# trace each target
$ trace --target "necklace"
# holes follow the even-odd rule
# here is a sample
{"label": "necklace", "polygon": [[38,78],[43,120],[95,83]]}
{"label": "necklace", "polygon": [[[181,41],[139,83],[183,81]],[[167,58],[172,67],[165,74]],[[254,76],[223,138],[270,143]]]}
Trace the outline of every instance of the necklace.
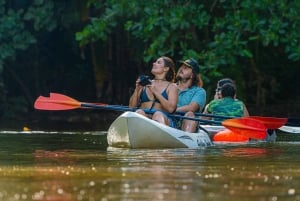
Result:
{"label": "necklace", "polygon": [[156,80],[166,81],[166,79],[153,79]]}

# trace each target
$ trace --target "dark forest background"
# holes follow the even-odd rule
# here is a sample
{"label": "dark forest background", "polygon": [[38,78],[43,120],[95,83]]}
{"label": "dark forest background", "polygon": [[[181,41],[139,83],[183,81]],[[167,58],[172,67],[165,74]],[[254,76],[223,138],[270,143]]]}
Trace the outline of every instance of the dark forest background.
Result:
{"label": "dark forest background", "polygon": [[[300,1],[296,0],[236,0],[232,1],[220,0],[190,0],[186,1],[166,0],[157,1],[111,0],[67,0],[63,1],[41,0],[0,0],[0,108],[2,124],[8,120],[17,122],[29,119],[33,121],[42,117],[67,113],[39,111],[34,110],[33,103],[38,96],[56,92],[67,95],[82,101],[99,102],[111,104],[127,105],[138,74],[149,73],[153,60],[162,55],[170,56],[175,61],[192,57],[198,60],[201,66],[200,71],[208,97],[208,101],[212,99],[217,81],[221,78],[230,77],[236,81],[238,88],[238,97],[245,102],[251,115],[290,117],[299,117],[300,111],[300,34]],[[99,111],[100,116],[105,116],[108,111]],[[80,111],[75,114],[85,116],[86,112]],[[75,115],[70,111],[67,115]]]}

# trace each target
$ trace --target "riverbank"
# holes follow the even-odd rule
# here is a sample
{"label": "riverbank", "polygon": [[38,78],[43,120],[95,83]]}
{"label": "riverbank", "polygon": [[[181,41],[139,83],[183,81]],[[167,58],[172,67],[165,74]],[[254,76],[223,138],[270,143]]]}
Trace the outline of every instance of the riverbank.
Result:
{"label": "riverbank", "polygon": [[29,114],[17,116],[15,116],[8,118],[2,118],[0,125],[0,130],[21,130],[25,129],[36,130],[45,130],[52,131],[50,130],[61,131],[86,131],[103,130],[107,130],[114,119],[118,117],[122,112],[108,111],[86,110],[73,110],[71,111],[35,111]]}

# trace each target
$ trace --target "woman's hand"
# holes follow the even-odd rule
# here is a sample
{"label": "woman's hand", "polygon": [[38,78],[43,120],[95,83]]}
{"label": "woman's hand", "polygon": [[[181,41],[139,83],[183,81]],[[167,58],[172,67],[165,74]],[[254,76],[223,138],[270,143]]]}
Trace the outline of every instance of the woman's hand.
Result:
{"label": "woman's hand", "polygon": [[135,90],[139,90],[144,87],[141,85],[140,86],[140,81],[139,77],[136,81],[136,83],[135,87],[136,85]]}
{"label": "woman's hand", "polygon": [[143,86],[140,85],[140,81],[139,77],[136,81],[136,86],[134,91],[131,97],[130,98],[129,103],[129,107],[133,108],[134,107],[138,106],[140,98],[140,95],[142,91],[143,87]]}

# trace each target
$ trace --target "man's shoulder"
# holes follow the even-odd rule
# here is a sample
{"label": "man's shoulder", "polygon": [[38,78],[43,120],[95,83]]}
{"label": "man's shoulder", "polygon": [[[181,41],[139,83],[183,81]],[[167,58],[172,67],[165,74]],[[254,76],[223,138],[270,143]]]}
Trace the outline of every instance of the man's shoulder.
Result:
{"label": "man's shoulder", "polygon": [[179,93],[182,97],[182,95],[189,96],[194,95],[192,96],[196,95],[203,96],[203,95],[207,93],[206,92],[203,88],[195,86],[191,87],[190,87],[183,90],[179,90]]}
{"label": "man's shoulder", "polygon": [[196,91],[205,91],[205,89],[201,87],[195,86],[193,86],[189,88],[189,90]]}
{"label": "man's shoulder", "polygon": [[179,92],[181,94],[202,94],[207,92],[203,89],[203,88],[195,86],[191,86],[193,87],[187,88],[186,89]]}

